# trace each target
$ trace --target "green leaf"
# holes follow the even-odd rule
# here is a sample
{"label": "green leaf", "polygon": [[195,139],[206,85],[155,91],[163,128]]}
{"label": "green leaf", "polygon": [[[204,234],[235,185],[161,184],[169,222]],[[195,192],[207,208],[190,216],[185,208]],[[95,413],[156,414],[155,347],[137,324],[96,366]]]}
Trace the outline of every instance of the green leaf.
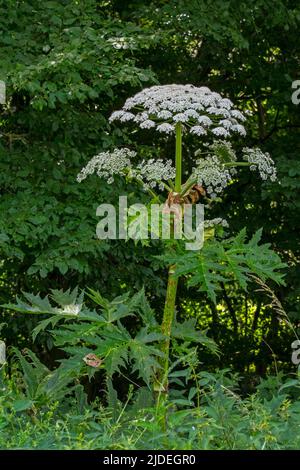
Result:
{"label": "green leaf", "polygon": [[281,270],[287,266],[282,263],[279,256],[271,249],[269,244],[259,244],[262,234],[262,229],[258,230],[248,242],[246,242],[246,230],[244,229],[235,237],[221,241],[215,239],[207,241],[203,246],[202,250],[189,252],[179,251],[177,255],[159,257],[169,264],[176,264],[176,269],[175,274],[178,276],[186,275],[188,282],[188,286],[199,286],[199,291],[205,292],[210,299],[215,303],[217,302],[217,294],[220,289],[220,283],[227,282],[233,279],[242,289],[246,290],[253,274],[257,276],[264,281],[269,280],[275,281],[278,285],[284,285],[284,274]]}
{"label": "green leaf", "polygon": [[139,375],[146,383],[148,385],[150,384],[150,380],[158,369],[161,367],[157,359],[160,357],[164,357],[164,354],[157,348],[153,346],[147,345],[153,342],[158,341],[164,338],[162,334],[156,333],[148,333],[146,328],[142,328],[136,336],[130,343],[130,358],[133,362],[133,371],[137,371]]}
{"label": "green leaf", "polygon": [[213,339],[208,338],[205,331],[201,331],[196,328],[196,320],[191,318],[187,320],[182,323],[175,322],[172,328],[172,337],[174,338],[181,339],[185,341],[199,343],[206,347],[211,351],[216,354],[218,353],[218,347]]}
{"label": "green leaf", "polygon": [[22,400],[17,400],[13,402],[12,408],[17,412],[24,411],[32,408],[34,404],[35,403],[31,400],[28,400],[24,399]]}
{"label": "green leaf", "polygon": [[30,363],[20,351],[13,347],[13,351],[19,361],[23,371],[23,376],[26,387],[26,394],[32,401],[39,397],[38,389],[43,378],[46,377],[49,371],[39,360],[35,354],[31,351],[27,349],[25,353],[30,360]]}
{"label": "green leaf", "polygon": [[37,326],[33,329],[32,334],[33,341],[35,341],[37,336],[40,332],[45,330],[49,325],[55,326],[60,320],[60,317],[56,316],[51,316],[51,317],[41,321],[40,322]]}

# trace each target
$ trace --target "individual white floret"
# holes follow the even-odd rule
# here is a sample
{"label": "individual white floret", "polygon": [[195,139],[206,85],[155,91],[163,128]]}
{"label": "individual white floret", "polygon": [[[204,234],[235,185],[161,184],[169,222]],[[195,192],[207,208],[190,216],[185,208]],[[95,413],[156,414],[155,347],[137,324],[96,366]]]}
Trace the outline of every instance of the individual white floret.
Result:
{"label": "individual white floret", "polygon": [[155,122],[152,120],[148,119],[146,120],[142,122],[141,121],[140,127],[143,129],[149,129],[155,127]]}
{"label": "individual white floret", "polygon": [[229,136],[230,135],[228,131],[222,127],[217,127],[213,129],[212,128],[212,133],[216,136],[221,137],[225,137],[225,138]]}
{"label": "individual white floret", "polygon": [[238,125],[233,125],[232,128],[233,131],[236,132],[241,135],[244,136],[246,135],[246,131],[243,125],[237,124]]}
{"label": "individual white floret", "polygon": [[175,131],[175,126],[168,123],[163,123],[157,126],[157,130],[162,133],[171,134]]}
{"label": "individual white floret", "polygon": [[206,135],[207,133],[207,131],[201,126],[194,126],[192,127],[191,127],[190,131],[191,133],[199,136]]}

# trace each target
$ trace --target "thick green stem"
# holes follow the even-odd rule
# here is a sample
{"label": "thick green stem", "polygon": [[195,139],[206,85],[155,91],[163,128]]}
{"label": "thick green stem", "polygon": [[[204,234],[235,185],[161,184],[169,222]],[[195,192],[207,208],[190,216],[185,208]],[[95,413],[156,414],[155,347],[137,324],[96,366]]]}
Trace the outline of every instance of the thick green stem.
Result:
{"label": "thick green stem", "polygon": [[174,276],[175,267],[174,265],[169,268],[167,290],[164,309],[163,319],[161,329],[163,334],[166,338],[162,345],[162,351],[164,354],[163,367],[161,373],[162,379],[160,383],[162,392],[167,394],[168,386],[168,380],[169,358],[171,331],[174,318],[177,288],[178,282],[178,278]]}
{"label": "thick green stem", "polygon": [[181,191],[182,171],[182,128],[181,123],[177,123],[176,126],[176,147],[175,160],[176,172],[175,185],[175,189],[176,193]]}
{"label": "thick green stem", "polygon": [[[161,330],[166,339],[164,340],[161,348],[164,355],[162,362],[162,368],[159,373],[158,379],[159,395],[162,398],[167,396],[168,390],[168,380],[169,360],[170,342],[172,326],[174,319],[178,279],[175,275],[175,270],[176,266],[172,265],[169,269],[168,276],[168,280],[166,297]],[[176,167],[175,188],[176,192],[180,193],[181,189],[182,171],[182,128],[181,123],[176,123],[176,142],[175,163]]]}

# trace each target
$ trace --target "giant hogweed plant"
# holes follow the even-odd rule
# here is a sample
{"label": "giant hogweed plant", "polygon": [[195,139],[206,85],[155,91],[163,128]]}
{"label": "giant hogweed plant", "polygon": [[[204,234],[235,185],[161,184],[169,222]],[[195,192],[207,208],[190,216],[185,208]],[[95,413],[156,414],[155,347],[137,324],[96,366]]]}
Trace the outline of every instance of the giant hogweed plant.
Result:
{"label": "giant hogweed plant", "polygon": [[[176,319],[176,296],[179,277],[185,276],[189,286],[198,286],[213,302],[217,302],[217,292],[221,282],[237,282],[241,288],[246,289],[253,275],[264,281],[270,279],[279,284],[283,283],[283,276],[278,270],[284,266],[268,244],[260,244],[261,230],[248,241],[244,230],[234,237],[224,238],[223,228],[227,225],[226,220],[219,218],[205,221],[205,242],[200,250],[186,251],[183,242],[174,238],[174,221],[183,214],[172,213],[170,220],[172,239],[163,241],[165,248],[160,258],[168,267],[168,275],[165,304],[160,325],[143,290],[132,297],[128,295],[119,297],[110,302],[97,292],[90,291],[88,295],[100,308],[100,312],[86,308],[82,295],[78,297],[76,292],[52,292],[51,297],[56,305],[51,305],[48,298],[25,294],[27,302],[20,301],[15,305],[5,305],[11,309],[32,314],[41,313],[51,315],[40,323],[33,333],[35,337],[42,330],[52,326],[56,345],[62,347],[70,358],[62,360],[59,369],[71,379],[85,373],[91,375],[99,368],[105,368],[109,381],[108,386],[112,387],[111,379],[114,373],[125,374],[127,366],[161,397],[166,397],[168,393],[170,373],[185,357],[177,358],[175,365],[170,363],[170,350],[172,343],[186,355],[191,343],[200,343],[216,352],[218,347],[206,335],[195,328],[195,321],[189,319],[179,325]],[[229,140],[235,135],[245,136],[246,132],[244,126],[245,116],[233,106],[232,102],[205,87],[198,88],[191,85],[168,85],[151,87],[142,91],[126,101],[122,109],[113,113],[110,120],[133,124],[142,129],[153,129],[162,134],[175,138],[175,161],[154,158],[140,161],[136,152],[127,148],[122,148],[100,153],[91,159],[76,178],[80,183],[94,172],[111,185],[116,177],[124,177],[129,181],[137,181],[150,195],[149,207],[163,198],[171,213],[174,201],[181,206],[185,203],[196,204],[199,200],[207,206],[220,201],[221,192],[238,177],[237,171],[239,167],[249,167],[252,172],[256,170],[263,180],[276,181],[276,169],[270,156],[257,148],[244,148],[238,157]],[[187,132],[207,141],[205,152],[196,151],[195,163],[190,175],[183,181],[183,166],[182,141]],[[125,316],[136,315],[140,328],[134,336],[126,328]]]}

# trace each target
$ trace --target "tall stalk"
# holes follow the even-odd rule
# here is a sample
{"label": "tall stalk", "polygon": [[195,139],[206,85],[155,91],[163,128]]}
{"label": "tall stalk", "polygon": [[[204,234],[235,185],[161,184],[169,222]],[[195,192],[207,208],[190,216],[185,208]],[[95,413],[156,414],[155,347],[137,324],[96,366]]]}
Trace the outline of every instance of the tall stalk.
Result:
{"label": "tall stalk", "polygon": [[175,181],[175,192],[180,192],[181,188],[182,178],[182,128],[181,123],[177,123],[176,126],[176,136],[175,157],[176,174]]}
{"label": "tall stalk", "polygon": [[[162,351],[164,354],[164,358],[162,364],[162,368],[159,379],[161,393],[166,396],[168,392],[168,378],[169,360],[170,342],[172,325],[174,319],[178,279],[175,275],[175,265],[169,266],[168,277],[167,290],[164,309],[162,324],[161,328],[163,333],[166,338],[162,345]],[[181,191],[182,174],[182,128],[181,123],[177,123],[176,128],[175,162],[176,167],[175,188],[175,192],[178,193]]]}

